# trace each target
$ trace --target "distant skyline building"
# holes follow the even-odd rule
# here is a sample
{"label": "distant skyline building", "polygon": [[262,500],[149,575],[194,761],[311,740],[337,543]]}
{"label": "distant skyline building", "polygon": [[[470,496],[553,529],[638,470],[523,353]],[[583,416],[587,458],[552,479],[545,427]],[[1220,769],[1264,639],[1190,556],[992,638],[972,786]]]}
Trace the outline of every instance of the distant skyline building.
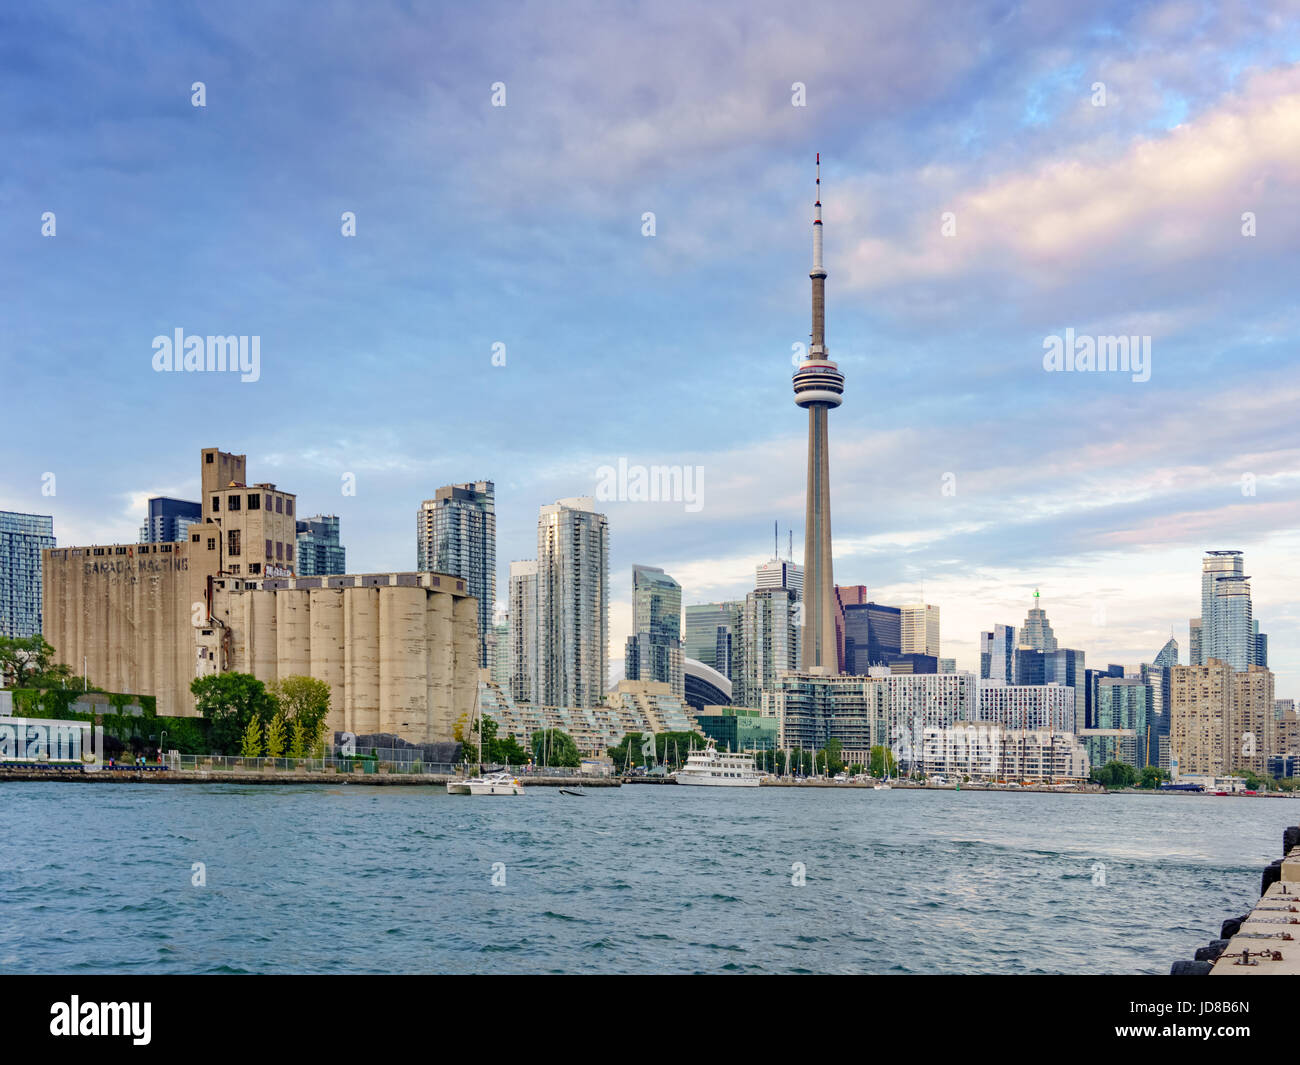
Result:
{"label": "distant skyline building", "polygon": [[665,682],[677,696],[684,697],[681,586],[661,568],[639,565],[633,565],[633,633],[627,638],[625,654],[625,674],[627,679]]}
{"label": "distant skyline building", "polygon": [[803,628],[799,663],[801,671],[834,675],[840,672],[835,635],[836,607],[832,555],[828,426],[828,412],[841,404],[845,377],[829,358],[825,342],[824,287],[827,274],[823,264],[823,242],[820,191],[820,159],[817,155],[817,192],[813,225],[812,306],[812,326],[810,350],[792,377],[796,405],[808,411],[808,448],[806,493]]}
{"label": "distant skyline building", "polygon": [[940,653],[940,608],[936,605],[919,603],[900,606],[900,622],[901,628],[900,649],[903,654],[923,654],[937,657]]}
{"label": "distant skyline building", "polygon": [[1215,655],[1214,634],[1214,603],[1216,583],[1219,577],[1244,575],[1244,556],[1240,550],[1207,550],[1202,557],[1201,586],[1201,613],[1199,618],[1190,620],[1189,627],[1192,649],[1190,665],[1202,665]]}
{"label": "distant skyline building", "polygon": [[1053,651],[1057,649],[1057,642],[1045,610],[1041,605],[1039,589],[1034,590],[1033,604],[1028,613],[1024,626],[1018,631],[1017,646],[1043,651]]}
{"label": "distant skyline building", "polygon": [[1214,580],[1213,617],[1207,660],[1216,659],[1226,662],[1237,672],[1243,672],[1255,662],[1255,627],[1252,615],[1252,604],[1249,577],[1243,573],[1219,577]]}
{"label": "distant skyline building", "polygon": [[492,626],[496,600],[496,527],[494,483],[486,480],[438,487],[433,499],[423,501],[417,514],[417,569],[448,574],[465,579],[467,591],[477,599],[479,615],[480,668],[489,666],[488,633]]}
{"label": "distant skyline building", "polygon": [[737,679],[733,687],[733,704],[757,708],[762,705],[762,693],[773,687],[780,672],[797,669],[799,661],[799,642],[802,635],[798,622],[798,595],[793,589],[770,586],[756,589],[747,596],[744,606],[742,646],[735,665]]}
{"label": "distant skyline building", "polygon": [[756,567],[756,589],[773,588],[784,588],[795,592],[801,599],[804,587],[804,574],[803,567],[791,561],[778,558],[774,558]]}
{"label": "distant skyline building", "polygon": [[509,588],[508,625],[511,660],[509,690],[513,701],[529,704],[538,703],[540,687],[539,674],[538,566],[536,560],[511,561],[509,569]]}
{"label": "distant skyline building", "polygon": [[166,497],[151,497],[147,502],[147,516],[141,527],[139,543],[159,543],[187,541],[189,537],[189,527],[202,522],[202,503]]}
{"label": "distant skyline building", "polygon": [[684,644],[684,657],[697,661],[719,672],[730,680],[734,679],[733,663],[743,635],[743,600],[691,605],[685,607]]}
{"label": "distant skyline building", "polygon": [[1015,668],[1016,635],[1014,626],[997,623],[992,631],[980,633],[980,678],[998,680],[1008,684],[1014,682]]}
{"label": "distant skyline building", "polygon": [[339,519],[337,515],[316,515],[296,521],[297,560],[297,574],[301,577],[346,574],[346,550],[340,541]]}
{"label": "distant skyline building", "polygon": [[538,528],[537,591],[539,700],[545,704],[580,708],[597,706],[602,702],[608,678],[608,634],[609,550],[607,517],[595,511],[592,497],[573,497],[540,508]]}
{"label": "distant skyline building", "polygon": [[42,632],[42,550],[56,548],[52,516],[0,511],[0,635],[14,637],[29,637]]}

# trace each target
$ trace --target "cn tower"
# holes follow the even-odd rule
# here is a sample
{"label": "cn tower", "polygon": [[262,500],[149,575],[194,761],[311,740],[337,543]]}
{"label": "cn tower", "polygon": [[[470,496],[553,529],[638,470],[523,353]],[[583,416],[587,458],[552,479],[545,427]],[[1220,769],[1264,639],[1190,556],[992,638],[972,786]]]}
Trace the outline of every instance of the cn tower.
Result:
{"label": "cn tower", "polygon": [[823,241],[820,192],[820,154],[817,158],[817,194],[813,227],[812,304],[812,329],[810,349],[793,376],[795,404],[808,410],[809,421],[803,598],[804,622],[800,660],[800,672],[833,675],[839,672],[835,627],[834,588],[832,561],[828,436],[828,411],[841,404],[845,378],[828,358],[824,333],[824,288],[826,273],[823,264]]}

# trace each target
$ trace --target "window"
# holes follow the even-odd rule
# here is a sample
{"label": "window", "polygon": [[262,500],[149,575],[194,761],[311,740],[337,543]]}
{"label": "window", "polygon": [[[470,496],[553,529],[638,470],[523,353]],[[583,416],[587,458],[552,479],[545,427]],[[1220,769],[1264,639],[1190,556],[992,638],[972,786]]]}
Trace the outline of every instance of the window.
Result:
{"label": "window", "polygon": [[283,560],[283,543],[278,541],[275,544],[277,560]]}
{"label": "window", "polygon": [[126,547],[118,547],[114,550],[116,555],[124,555],[128,552]]}
{"label": "window", "polygon": [[276,508],[276,513],[283,513],[283,507],[284,499],[280,496],[275,496]]}
{"label": "window", "polygon": [[205,456],[205,460],[207,464],[212,464],[214,460],[214,456],[213,453],[207,453]]}
{"label": "window", "polygon": [[240,571],[240,564],[235,564],[230,567],[230,571],[234,574],[238,574]]}
{"label": "window", "polygon": [[220,496],[212,496],[212,506],[211,508],[214,513],[220,511]]}
{"label": "window", "polygon": [[261,570],[261,563],[249,563],[249,570],[250,574],[260,574]]}
{"label": "window", "polygon": [[264,507],[269,513],[273,508],[272,501],[272,497],[269,493],[264,495]]}
{"label": "window", "polygon": [[272,557],[272,542],[269,538],[266,541],[266,557],[269,561]]}
{"label": "window", "polygon": [[247,498],[247,509],[250,511],[260,509],[261,497],[260,493],[250,493]]}
{"label": "window", "polygon": [[232,494],[227,501],[227,510],[233,512],[241,510],[241,497],[236,494]]}
{"label": "window", "polygon": [[216,538],[210,537],[207,541],[207,549],[211,551],[216,549]]}
{"label": "window", "polygon": [[171,553],[173,545],[169,543],[167,544],[161,545],[160,550],[163,553]]}
{"label": "window", "polygon": [[227,554],[233,557],[241,555],[240,535],[240,529],[228,530],[227,537],[228,541],[227,548]]}
{"label": "window", "polygon": [[293,554],[294,548],[292,543],[285,544],[285,557],[286,561],[293,562]]}
{"label": "window", "polygon": [[285,502],[285,512],[287,516],[292,516],[294,512],[293,509],[293,503],[292,499],[287,499]]}
{"label": "window", "polygon": [[200,534],[191,534],[191,542],[196,543],[200,542]]}

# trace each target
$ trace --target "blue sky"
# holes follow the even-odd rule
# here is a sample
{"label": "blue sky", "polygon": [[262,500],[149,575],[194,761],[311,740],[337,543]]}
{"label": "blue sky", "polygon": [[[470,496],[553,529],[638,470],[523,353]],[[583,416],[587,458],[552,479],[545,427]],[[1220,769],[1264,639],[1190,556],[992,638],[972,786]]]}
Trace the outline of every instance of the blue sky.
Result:
{"label": "blue sky", "polygon": [[[500,600],[510,559],[534,557],[537,506],[595,490],[598,467],[617,463],[703,466],[704,505],[611,502],[612,660],[629,628],[631,565],[662,565],[682,582],[686,603],[743,595],[770,549],[773,520],[801,540],[806,419],[790,400],[791,344],[807,340],[813,153],[823,154],[829,348],[848,378],[844,405],[831,415],[835,577],[891,602],[924,598],[941,606],[945,652],[973,668],[979,629],[1021,621],[1036,585],[1064,645],[1084,648],[1091,664],[1146,661],[1198,611],[1202,549],[1242,548],[1282,696],[1300,696],[1300,430],[1295,286],[1300,223],[1300,4],[918,4],[874,13],[857,4],[668,3],[653,4],[9,4],[0,15],[0,350],[4,436],[0,508],[53,513],[60,544],[134,540],[149,494],[198,495],[198,449],[211,445],[249,454],[250,476],[298,493],[302,513],[338,512],[353,571],[413,568],[415,509],[443,483],[490,477],[498,486]],[[261,380],[152,371],[152,338],[174,331],[261,336]],[[1043,339],[1065,331],[1151,336],[1151,378],[1043,371]],[[342,212],[356,212],[357,236],[340,235]],[[193,82],[206,84],[206,107],[191,106]],[[43,213],[56,213],[56,236],[41,236]]]}

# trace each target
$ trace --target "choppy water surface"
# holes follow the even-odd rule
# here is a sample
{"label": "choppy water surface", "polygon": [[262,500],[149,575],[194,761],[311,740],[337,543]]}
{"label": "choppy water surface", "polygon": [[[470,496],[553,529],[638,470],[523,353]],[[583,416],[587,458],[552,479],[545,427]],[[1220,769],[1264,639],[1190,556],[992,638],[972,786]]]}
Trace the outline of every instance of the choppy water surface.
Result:
{"label": "choppy water surface", "polygon": [[[1262,866],[1280,854],[1282,827],[1300,821],[1300,803],[1289,800],[1179,796],[1089,796],[806,789],[709,789],[639,786],[592,790],[582,799],[537,787],[521,798],[456,798],[433,788],[107,785],[7,783],[0,787],[5,827],[0,840],[0,972],[630,972],[1161,973],[1216,934],[1221,920],[1255,901]],[[194,887],[194,863],[203,863],[207,885]],[[794,863],[803,863],[806,883],[794,886]]]}

